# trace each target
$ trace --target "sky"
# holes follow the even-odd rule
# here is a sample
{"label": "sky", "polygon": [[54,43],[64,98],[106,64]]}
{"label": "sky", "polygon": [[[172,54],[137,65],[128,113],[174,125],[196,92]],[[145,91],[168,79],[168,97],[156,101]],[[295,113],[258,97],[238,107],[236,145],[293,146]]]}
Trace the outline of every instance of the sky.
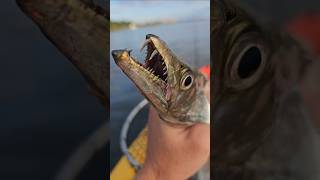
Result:
{"label": "sky", "polygon": [[209,20],[210,12],[209,10],[210,6],[210,0],[200,0],[196,1],[186,0],[129,0],[111,0],[110,5],[110,13],[112,21],[130,21],[138,23],[141,23],[155,20],[168,19],[172,19],[176,20],[183,19],[195,16],[203,17],[207,17]]}

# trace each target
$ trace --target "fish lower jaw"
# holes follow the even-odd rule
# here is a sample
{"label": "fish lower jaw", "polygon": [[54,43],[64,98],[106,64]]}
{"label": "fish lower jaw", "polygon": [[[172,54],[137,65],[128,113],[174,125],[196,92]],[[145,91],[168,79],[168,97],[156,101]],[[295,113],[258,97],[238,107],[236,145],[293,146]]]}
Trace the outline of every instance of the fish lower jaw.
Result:
{"label": "fish lower jaw", "polygon": [[141,74],[137,76],[144,76],[144,79],[147,79],[157,84],[162,87],[165,92],[167,84],[167,83],[158,76],[154,74],[154,73],[151,69],[147,69],[141,64],[132,58],[131,57],[128,63],[130,64],[130,68],[127,69],[136,69],[137,73],[139,73]]}

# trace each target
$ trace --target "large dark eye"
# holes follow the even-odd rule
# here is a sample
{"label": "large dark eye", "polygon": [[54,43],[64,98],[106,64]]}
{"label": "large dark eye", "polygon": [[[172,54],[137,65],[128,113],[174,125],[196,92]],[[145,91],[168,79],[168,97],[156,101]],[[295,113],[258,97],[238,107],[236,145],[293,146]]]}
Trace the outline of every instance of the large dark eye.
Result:
{"label": "large dark eye", "polygon": [[244,79],[249,77],[255,73],[259,67],[261,63],[261,53],[259,48],[254,46],[252,47],[250,47],[243,55],[240,60],[238,68],[238,74],[240,78]]}
{"label": "large dark eye", "polygon": [[253,40],[248,38],[244,38],[234,45],[234,46],[230,52],[226,65],[226,71],[225,71],[227,78],[225,82],[229,86],[233,88],[240,89],[244,89],[250,87],[258,81],[263,74],[266,64],[267,56],[268,52],[269,52],[265,43],[257,38]]}
{"label": "large dark eye", "polygon": [[186,76],[182,78],[181,84],[181,88],[185,90],[189,89],[192,85],[193,81],[193,76],[189,74],[187,75]]}

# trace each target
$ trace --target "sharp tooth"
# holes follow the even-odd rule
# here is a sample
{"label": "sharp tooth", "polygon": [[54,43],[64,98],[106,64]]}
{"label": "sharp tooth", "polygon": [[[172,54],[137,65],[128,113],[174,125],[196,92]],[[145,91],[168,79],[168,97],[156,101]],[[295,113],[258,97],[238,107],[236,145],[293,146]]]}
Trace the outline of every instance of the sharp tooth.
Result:
{"label": "sharp tooth", "polygon": [[142,45],[142,46],[140,50],[141,51],[143,51],[143,50],[148,44],[149,43],[151,42],[151,39],[147,39]]}
{"label": "sharp tooth", "polygon": [[165,65],[164,61],[163,60],[162,65]]}
{"label": "sharp tooth", "polygon": [[162,75],[167,75],[168,72],[166,70],[165,73]]}
{"label": "sharp tooth", "polygon": [[168,68],[164,67],[163,70],[166,70]]}
{"label": "sharp tooth", "polygon": [[159,52],[156,50],[154,50],[151,55],[149,59],[150,60]]}
{"label": "sharp tooth", "polygon": [[152,79],[156,81],[157,79],[158,81],[158,76],[156,76]]}
{"label": "sharp tooth", "polygon": [[166,82],[168,80],[168,76],[165,80]]}

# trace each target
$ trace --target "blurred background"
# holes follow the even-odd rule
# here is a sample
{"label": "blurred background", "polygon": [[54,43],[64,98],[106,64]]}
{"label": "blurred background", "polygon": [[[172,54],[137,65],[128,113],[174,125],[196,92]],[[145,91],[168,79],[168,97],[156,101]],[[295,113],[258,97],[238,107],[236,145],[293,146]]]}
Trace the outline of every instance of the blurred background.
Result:
{"label": "blurred background", "polygon": [[[280,27],[301,43],[312,55],[317,60],[319,60],[320,54],[320,0],[303,0],[305,1],[295,0],[243,0],[238,2],[240,6],[246,9],[252,15],[263,22],[267,22]],[[316,153],[320,148],[320,112],[319,114],[320,106],[319,100],[320,94],[319,77],[319,62],[315,61],[312,65],[314,67],[313,72],[317,72],[317,74],[311,74],[303,79],[311,84],[305,85],[308,83],[302,83],[304,87],[301,95],[305,98],[304,103],[310,114],[311,119],[316,128],[319,133],[315,143]],[[314,158],[320,163],[320,153]]]}
{"label": "blurred background", "polygon": [[315,56],[320,56],[320,1],[316,0],[303,0],[305,1],[295,0],[243,0],[236,3],[245,9],[253,16],[257,19],[262,22],[268,22],[265,24],[272,24],[276,26],[270,26],[265,28],[281,27],[292,35],[299,40],[312,51],[316,53]]}
{"label": "blurred background", "polygon": [[316,0],[303,0],[305,1],[297,0],[243,0],[240,3],[238,2],[239,5],[241,5],[250,12],[252,13],[261,19],[271,21],[274,23],[279,24],[285,24],[291,21],[297,17],[298,16],[300,16],[304,14],[319,14],[320,10],[320,1]]}
{"label": "blurred background", "polygon": [[[96,130],[105,122],[106,117],[104,108],[95,97],[88,93],[88,85],[77,70],[73,66],[47,39],[33,22],[22,13],[13,0],[3,0],[0,4],[0,20],[1,24],[0,35],[0,123],[0,179],[42,179],[52,179],[78,147]],[[161,37],[177,55],[181,57],[190,65],[194,67],[199,67],[210,63],[210,37],[209,32],[210,0],[195,1],[189,0],[143,0],[139,1],[119,0],[110,0],[110,7],[111,25],[110,50],[128,48],[133,50],[132,54],[142,60],[145,54],[138,51],[147,34],[152,33]],[[111,123],[110,128],[111,140],[110,155],[111,159],[110,163],[111,169],[122,155],[119,146],[120,129],[128,114],[143,98],[133,84],[114,63],[110,55],[110,89]],[[288,22],[292,21],[299,15],[308,13],[315,14],[320,14],[320,0],[308,0],[304,1],[296,0],[243,0],[243,5],[255,14],[259,14],[262,19],[270,19],[285,26]],[[108,146],[106,145],[86,166],[85,170],[81,173],[78,179],[102,179],[106,177],[106,169],[108,169]],[[135,137],[145,124],[147,110],[146,109],[136,118],[138,122],[134,125],[128,137]],[[133,138],[128,138],[130,143]]]}
{"label": "blurred background", "polygon": [[[46,180],[53,179],[65,162],[84,141],[105,122],[106,117],[104,108],[94,96],[89,94],[87,83],[76,69],[47,39],[40,31],[36,25],[20,11],[14,0],[5,0],[0,2],[0,20],[1,24],[0,35],[0,123],[0,179],[21,180],[21,179]],[[77,179],[102,179],[106,177],[108,150],[107,145],[93,157]]]}
{"label": "blurred background", "polygon": [[[155,34],[165,41],[172,50],[188,64],[193,67],[197,68],[210,63],[210,4],[210,0],[194,1],[185,0],[167,1],[137,0],[131,1],[111,0],[110,3],[111,32],[110,37],[110,50],[127,48],[133,49],[132,54],[142,62],[145,57],[145,52],[138,51],[145,39],[146,34]],[[110,154],[110,164],[111,170],[122,155],[119,144],[120,130],[125,120],[129,113],[143,98],[134,85],[115,64],[113,59],[110,53],[110,131],[111,135]],[[138,114],[128,135],[128,143],[130,144],[135,136],[145,125],[147,117],[147,107],[142,112]]]}

